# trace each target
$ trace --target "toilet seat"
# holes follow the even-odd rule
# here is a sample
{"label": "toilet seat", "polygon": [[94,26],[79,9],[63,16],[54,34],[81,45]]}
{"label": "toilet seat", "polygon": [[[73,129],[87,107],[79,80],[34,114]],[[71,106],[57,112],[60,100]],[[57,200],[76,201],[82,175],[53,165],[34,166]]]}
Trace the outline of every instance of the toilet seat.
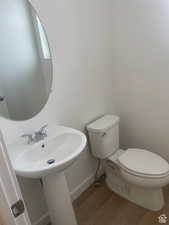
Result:
{"label": "toilet seat", "polygon": [[164,177],[169,176],[169,163],[164,159],[160,156],[156,154],[146,150],[140,149],[130,149],[126,150],[124,154],[123,154],[118,158],[118,162],[121,168],[128,172],[129,173],[140,177],[155,178],[160,178]]}

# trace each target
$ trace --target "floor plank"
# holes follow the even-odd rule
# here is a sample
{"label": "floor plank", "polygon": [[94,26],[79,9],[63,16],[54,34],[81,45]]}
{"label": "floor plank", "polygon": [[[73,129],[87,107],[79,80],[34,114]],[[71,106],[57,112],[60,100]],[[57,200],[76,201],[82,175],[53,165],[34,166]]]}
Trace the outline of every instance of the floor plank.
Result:
{"label": "floor plank", "polygon": [[165,214],[168,218],[166,225],[169,225],[169,186],[165,188],[164,192],[165,196],[166,203],[164,208],[157,212],[153,212],[145,209],[130,202],[126,200],[109,190],[105,183],[102,181],[101,185],[97,187],[93,185],[78,198],[74,203],[74,207],[78,222],[79,225],[159,225],[158,217],[162,214]]}
{"label": "floor plank", "polygon": [[134,204],[112,192],[105,184],[104,180],[101,180],[100,186],[93,185],[86,190],[73,204],[75,211],[78,223],[78,225],[159,225],[158,217],[162,214],[165,214],[167,217],[166,225],[169,225],[169,185],[164,188],[165,204],[164,208],[158,212],[154,212],[143,208]]}

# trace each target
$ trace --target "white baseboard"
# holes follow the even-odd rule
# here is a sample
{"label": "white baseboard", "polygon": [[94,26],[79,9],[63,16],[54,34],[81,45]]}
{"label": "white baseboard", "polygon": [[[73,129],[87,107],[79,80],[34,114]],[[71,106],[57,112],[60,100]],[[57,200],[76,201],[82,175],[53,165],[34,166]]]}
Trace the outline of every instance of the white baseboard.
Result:
{"label": "white baseboard", "polygon": [[81,194],[82,193],[94,182],[94,174],[93,174],[88,177],[79,185],[72,191],[70,193],[72,201],[73,201],[78,198]]}
{"label": "white baseboard", "polygon": [[[70,197],[71,195],[72,202],[80,196],[82,192],[83,193],[94,181],[94,174],[92,174],[88,177],[79,185],[72,191],[70,193]],[[33,223],[33,225],[46,225],[50,222],[49,215],[48,213],[45,213],[43,216]]]}

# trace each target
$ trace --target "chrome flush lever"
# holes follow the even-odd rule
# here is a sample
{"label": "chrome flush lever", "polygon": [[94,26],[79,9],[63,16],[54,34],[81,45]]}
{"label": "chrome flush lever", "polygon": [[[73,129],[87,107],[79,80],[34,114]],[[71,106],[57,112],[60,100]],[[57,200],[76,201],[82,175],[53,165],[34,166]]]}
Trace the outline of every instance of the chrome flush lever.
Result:
{"label": "chrome flush lever", "polygon": [[0,96],[0,102],[3,102],[5,98],[6,97]]}
{"label": "chrome flush lever", "polygon": [[104,131],[101,135],[101,137],[105,137],[107,133],[105,132]]}

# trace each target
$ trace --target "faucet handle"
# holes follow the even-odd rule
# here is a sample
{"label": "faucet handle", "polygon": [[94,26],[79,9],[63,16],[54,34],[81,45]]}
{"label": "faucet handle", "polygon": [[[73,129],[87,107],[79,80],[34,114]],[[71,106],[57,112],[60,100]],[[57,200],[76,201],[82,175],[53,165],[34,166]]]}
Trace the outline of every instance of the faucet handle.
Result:
{"label": "faucet handle", "polygon": [[31,144],[33,141],[33,135],[31,134],[24,134],[20,136],[23,138],[27,137],[28,139],[28,144]]}
{"label": "faucet handle", "polygon": [[45,138],[47,135],[47,129],[46,129],[48,126],[48,124],[47,124],[42,127],[40,129],[38,133],[41,133],[39,134],[44,135]]}
{"label": "faucet handle", "polygon": [[48,126],[48,124],[46,124],[40,128],[40,132],[46,131],[46,129]]}

